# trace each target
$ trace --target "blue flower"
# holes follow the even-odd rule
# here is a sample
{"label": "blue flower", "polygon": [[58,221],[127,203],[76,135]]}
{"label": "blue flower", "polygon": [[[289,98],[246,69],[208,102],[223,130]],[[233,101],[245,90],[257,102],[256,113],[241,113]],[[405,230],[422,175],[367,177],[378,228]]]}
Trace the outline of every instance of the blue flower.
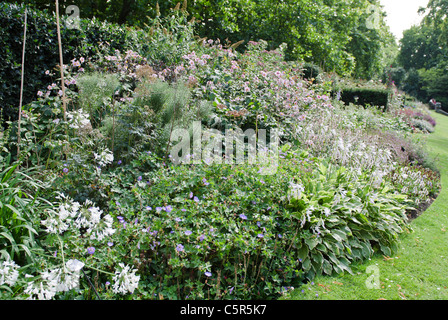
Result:
{"label": "blue flower", "polygon": [[142,176],[140,176],[136,179],[139,181],[143,180],[142,179]]}
{"label": "blue flower", "polygon": [[117,164],[120,165],[122,164],[122,161],[120,160],[118,160]]}
{"label": "blue flower", "polygon": [[95,251],[95,248],[93,247],[88,247],[87,250],[88,254],[89,254],[93,255]]}
{"label": "blue flower", "polygon": [[192,233],[192,231],[188,230],[186,232],[185,230],[185,235],[191,235]]}
{"label": "blue flower", "polygon": [[164,210],[169,213],[172,211],[172,207],[173,206],[169,205],[165,207],[164,206]]}
{"label": "blue flower", "polygon": [[150,206],[146,206],[146,210],[152,210],[152,208]]}
{"label": "blue flower", "polygon": [[176,250],[179,252],[183,252],[184,250],[184,246],[182,244],[178,244],[176,247]]}
{"label": "blue flower", "polygon": [[258,234],[257,236],[258,238],[262,238],[265,236],[262,234]]}
{"label": "blue flower", "polygon": [[175,221],[178,222],[182,221],[182,219],[177,217],[176,216]]}
{"label": "blue flower", "polygon": [[212,273],[207,271],[208,272],[203,273],[208,277],[211,277],[212,275]]}
{"label": "blue flower", "polygon": [[244,220],[248,219],[247,218],[247,216],[243,214],[240,214],[239,217]]}
{"label": "blue flower", "polygon": [[199,202],[199,200],[197,196],[195,196],[193,200],[196,202]]}

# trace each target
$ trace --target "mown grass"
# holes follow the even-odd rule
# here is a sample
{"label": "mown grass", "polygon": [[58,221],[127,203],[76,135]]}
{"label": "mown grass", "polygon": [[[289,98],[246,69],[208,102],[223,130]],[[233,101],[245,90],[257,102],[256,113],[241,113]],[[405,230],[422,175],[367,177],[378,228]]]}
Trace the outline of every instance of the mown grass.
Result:
{"label": "mown grass", "polygon": [[[330,276],[319,276],[311,283],[295,289],[286,296],[282,297],[281,300],[374,300],[382,299],[393,300],[443,300],[448,299],[448,117],[432,112],[432,116],[437,120],[436,131],[428,137],[427,143],[429,155],[436,159],[437,166],[441,173],[442,185],[441,193],[430,207],[411,223],[413,232],[402,235],[399,244],[399,250],[390,257],[385,257],[380,254],[376,254],[368,261],[361,264],[353,265],[353,274],[347,274]],[[371,280],[379,279],[379,288],[373,288]]]}

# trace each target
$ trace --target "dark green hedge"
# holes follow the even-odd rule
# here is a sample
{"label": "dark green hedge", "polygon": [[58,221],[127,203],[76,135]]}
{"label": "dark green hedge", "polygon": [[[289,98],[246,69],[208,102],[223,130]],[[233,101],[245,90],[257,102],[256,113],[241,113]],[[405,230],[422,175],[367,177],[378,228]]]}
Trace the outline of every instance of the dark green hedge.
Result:
{"label": "dark green hedge", "polygon": [[[0,108],[4,120],[17,120],[20,92],[21,70],[25,6],[0,2],[0,55],[1,59],[0,68]],[[37,91],[46,88],[51,80],[45,74],[45,70],[53,70],[59,63],[59,58],[56,25],[56,19],[53,13],[28,10],[27,37],[25,60],[25,77],[23,103],[27,104],[36,99]],[[99,43],[107,44],[105,49],[111,53],[116,49],[123,52],[130,49],[137,51],[146,45],[139,40],[139,31],[113,24],[87,19],[80,19],[80,29],[70,29],[66,27],[65,18],[61,16],[61,35],[63,46],[64,63],[68,64],[74,57],[93,57],[100,50]]]}
{"label": "dark green hedge", "polygon": [[388,105],[390,91],[385,89],[361,88],[344,88],[341,92],[341,100],[347,104],[352,103],[366,107],[368,105],[381,107],[384,110],[386,110]]}

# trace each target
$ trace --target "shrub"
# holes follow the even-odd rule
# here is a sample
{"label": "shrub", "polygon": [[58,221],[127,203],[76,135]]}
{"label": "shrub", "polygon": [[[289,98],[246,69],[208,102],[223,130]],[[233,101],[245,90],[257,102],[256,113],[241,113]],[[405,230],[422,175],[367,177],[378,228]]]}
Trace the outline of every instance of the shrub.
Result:
{"label": "shrub", "polygon": [[[64,62],[66,63],[78,57],[91,57],[94,61],[97,54],[111,54],[117,49],[124,52],[130,49],[145,49],[145,44],[141,39],[139,31],[104,22],[100,22],[95,19],[80,19],[80,29],[68,29],[65,23],[66,17],[61,17],[61,33]],[[3,112],[3,120],[17,120],[17,110],[19,103],[21,64],[23,37],[23,29],[25,6],[5,3],[0,3],[0,54],[3,58],[0,68],[0,106]],[[52,71],[59,63],[59,58],[57,46],[56,21],[54,16],[46,12],[35,10],[28,10],[27,43],[25,57],[25,74],[26,84],[24,90],[23,104],[27,104],[36,99],[37,90],[41,90],[51,83],[49,77],[45,73],[46,69]],[[105,47],[100,44],[107,44]]]}
{"label": "shrub", "polygon": [[341,100],[347,104],[352,103],[359,105],[366,106],[368,105],[382,107],[383,111],[386,110],[388,105],[390,92],[388,90],[384,89],[357,88],[343,88],[341,95]]}

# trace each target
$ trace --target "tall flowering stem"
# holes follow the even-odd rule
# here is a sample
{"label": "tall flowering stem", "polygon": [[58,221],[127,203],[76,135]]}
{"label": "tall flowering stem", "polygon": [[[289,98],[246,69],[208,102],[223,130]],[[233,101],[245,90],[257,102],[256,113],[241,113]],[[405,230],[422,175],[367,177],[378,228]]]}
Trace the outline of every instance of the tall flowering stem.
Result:
{"label": "tall flowering stem", "polygon": [[56,12],[57,32],[58,40],[60,64],[61,81],[62,93],[62,98],[64,117],[64,121],[66,122],[67,121],[66,114],[66,104],[65,87],[64,74],[63,69],[64,69],[62,49],[62,45],[60,28],[59,15],[59,5],[58,0],[56,0]]}

